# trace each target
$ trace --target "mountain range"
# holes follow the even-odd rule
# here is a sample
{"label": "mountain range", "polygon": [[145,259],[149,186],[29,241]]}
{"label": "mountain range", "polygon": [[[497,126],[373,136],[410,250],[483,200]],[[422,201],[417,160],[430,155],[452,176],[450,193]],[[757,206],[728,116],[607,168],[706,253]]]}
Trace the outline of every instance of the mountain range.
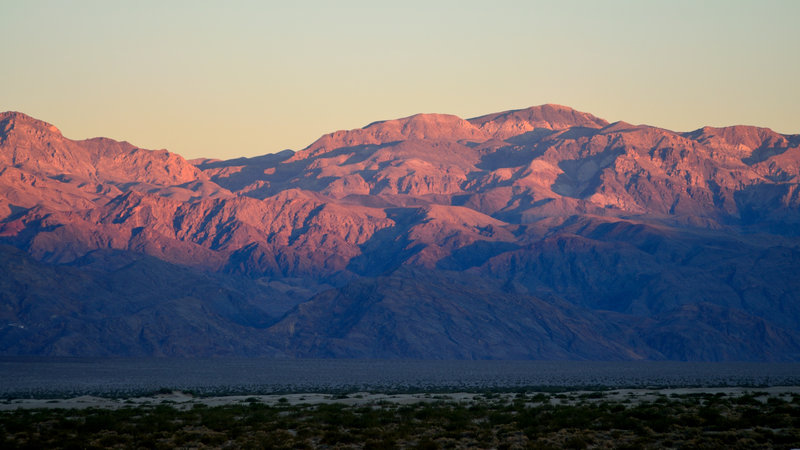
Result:
{"label": "mountain range", "polygon": [[0,307],[0,354],[70,356],[228,356],[462,359],[729,360],[800,361],[800,160],[800,137],[744,125],[682,132],[606,120],[559,105],[544,105],[468,119],[439,114],[421,114],[325,135],[304,149],[230,160],[186,159],[165,150],[154,151],[104,138],[77,141],[65,138],[55,126],[17,112],[0,113]]}

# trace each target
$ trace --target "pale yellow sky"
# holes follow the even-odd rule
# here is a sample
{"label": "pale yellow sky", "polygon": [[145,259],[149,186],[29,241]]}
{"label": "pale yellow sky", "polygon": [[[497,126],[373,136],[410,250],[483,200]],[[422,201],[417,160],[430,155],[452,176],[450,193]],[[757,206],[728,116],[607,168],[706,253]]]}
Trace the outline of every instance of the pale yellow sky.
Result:
{"label": "pale yellow sky", "polygon": [[749,124],[769,127],[784,133],[800,133],[800,1],[576,1],[554,2],[518,1],[405,1],[385,6],[378,1],[304,2],[236,1],[229,2],[173,1],[33,1],[0,1],[0,37],[3,43],[0,77],[0,110],[18,110],[56,125],[71,139],[106,136],[148,148],[166,148],[187,157],[235,158],[305,147],[322,134],[422,112],[450,113],[465,117],[547,103],[564,104],[613,121],[622,120],[686,131],[705,125]]}

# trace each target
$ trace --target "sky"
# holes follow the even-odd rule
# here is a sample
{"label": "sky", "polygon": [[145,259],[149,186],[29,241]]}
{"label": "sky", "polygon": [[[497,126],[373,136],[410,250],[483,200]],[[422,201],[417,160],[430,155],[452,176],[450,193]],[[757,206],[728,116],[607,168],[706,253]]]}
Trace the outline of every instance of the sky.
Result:
{"label": "sky", "polygon": [[223,159],[302,149],[327,132],[362,127],[373,121],[404,117],[420,112],[454,114],[464,118],[548,103],[563,104],[609,120],[653,125],[677,131],[738,124],[765,126],[783,133],[800,133],[800,1],[675,0],[669,1],[470,1],[212,1],[192,0],[82,1],[0,0],[0,111],[20,111],[56,125],[66,137],[77,139],[104,136],[152,149],[166,148],[187,158],[207,157]]}

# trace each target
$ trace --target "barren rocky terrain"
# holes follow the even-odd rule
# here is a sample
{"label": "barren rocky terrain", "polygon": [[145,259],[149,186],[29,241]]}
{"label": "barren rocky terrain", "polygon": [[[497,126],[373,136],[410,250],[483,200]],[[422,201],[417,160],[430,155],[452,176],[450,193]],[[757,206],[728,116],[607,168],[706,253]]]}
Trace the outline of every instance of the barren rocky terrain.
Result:
{"label": "barren rocky terrain", "polygon": [[783,135],[764,128],[738,126],[681,132],[605,120],[560,105],[545,105],[468,119],[438,114],[422,114],[324,135],[305,149],[223,161],[206,159],[190,161],[164,150],[153,151],[103,138],[76,141],[64,137],[55,126],[16,112],[0,113],[0,353],[7,355],[110,355],[430,358],[756,360],[800,360],[800,279],[795,275],[800,259],[800,135]]}

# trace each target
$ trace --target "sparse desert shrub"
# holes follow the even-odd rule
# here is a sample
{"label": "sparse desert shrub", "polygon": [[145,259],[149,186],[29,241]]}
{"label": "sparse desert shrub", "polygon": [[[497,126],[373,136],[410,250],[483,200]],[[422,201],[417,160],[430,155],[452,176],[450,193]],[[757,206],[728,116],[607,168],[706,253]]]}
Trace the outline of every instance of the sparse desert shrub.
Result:
{"label": "sparse desert shrub", "polygon": [[402,405],[379,403],[357,406],[339,404],[295,405],[254,402],[215,407],[199,406],[183,409],[167,405],[130,407],[116,410],[23,410],[0,412],[0,447],[5,448],[35,447],[44,448],[102,448],[133,445],[160,448],[212,446],[300,448],[322,445],[347,447],[363,442],[366,448],[417,447],[478,447],[583,448],[613,444],[616,448],[670,447],[742,448],[757,446],[788,448],[800,446],[800,411],[791,396],[764,397],[763,401],[738,403],[735,398],[714,397],[660,398],[653,402],[634,401],[627,407],[614,400],[555,406],[517,401],[510,403],[475,401],[468,403],[445,401]]}

